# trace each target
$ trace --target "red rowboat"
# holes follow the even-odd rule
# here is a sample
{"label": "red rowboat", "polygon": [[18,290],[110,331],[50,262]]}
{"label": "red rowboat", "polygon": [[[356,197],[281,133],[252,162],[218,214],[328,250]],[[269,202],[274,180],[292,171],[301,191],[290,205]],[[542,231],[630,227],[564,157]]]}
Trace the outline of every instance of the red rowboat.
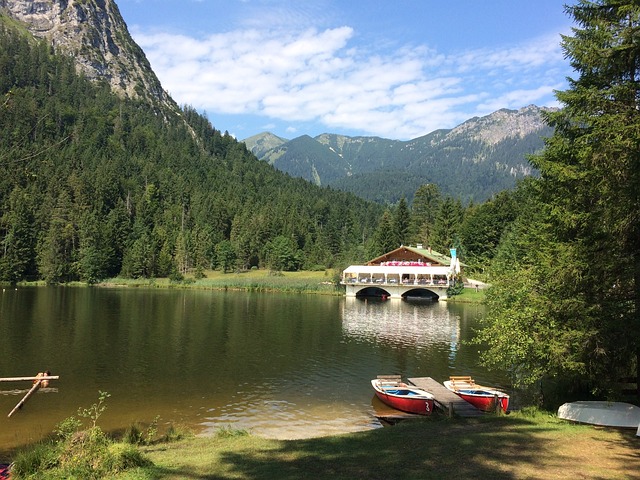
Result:
{"label": "red rowboat", "polygon": [[503,412],[507,411],[509,403],[509,395],[502,391],[491,387],[487,387],[476,384],[474,380],[469,376],[454,376],[448,381],[443,382],[444,386],[480,410],[487,412],[496,412],[497,408],[496,401],[499,402],[499,407]]}
{"label": "red rowboat", "polygon": [[425,415],[431,415],[434,405],[434,396],[428,392],[393,379],[381,378],[370,380],[376,395],[382,402],[395,409],[410,413]]}

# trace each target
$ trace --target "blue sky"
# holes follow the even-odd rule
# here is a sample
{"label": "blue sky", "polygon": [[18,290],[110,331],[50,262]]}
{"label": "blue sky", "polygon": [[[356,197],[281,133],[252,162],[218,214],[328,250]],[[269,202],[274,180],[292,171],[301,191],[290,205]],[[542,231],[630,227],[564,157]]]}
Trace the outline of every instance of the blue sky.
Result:
{"label": "blue sky", "polygon": [[119,9],[135,41],[142,47],[163,86],[180,105],[188,104],[207,115],[215,127],[242,139],[266,131],[289,139],[305,134],[335,133],[352,136],[363,135],[405,140],[421,136],[440,128],[451,128],[472,117],[486,115],[501,108],[518,109],[528,105],[557,106],[553,91],[567,88],[566,77],[573,75],[559,45],[561,34],[571,34],[572,20],[565,14],[562,0],[129,0],[118,0]]}

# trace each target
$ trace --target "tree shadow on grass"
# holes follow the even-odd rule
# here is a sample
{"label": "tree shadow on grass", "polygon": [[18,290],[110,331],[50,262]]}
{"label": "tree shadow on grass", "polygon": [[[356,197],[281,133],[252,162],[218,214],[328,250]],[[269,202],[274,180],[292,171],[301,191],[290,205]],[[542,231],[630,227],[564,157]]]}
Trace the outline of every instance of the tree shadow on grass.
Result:
{"label": "tree shadow on grass", "polygon": [[508,423],[500,421],[485,422],[463,421],[409,422],[386,429],[350,435],[282,442],[280,448],[266,452],[226,452],[222,459],[230,470],[242,478],[315,479],[381,479],[400,478],[404,479],[457,478],[514,478],[520,464],[535,465],[544,446],[532,435],[528,426],[535,427],[532,422],[510,419]]}

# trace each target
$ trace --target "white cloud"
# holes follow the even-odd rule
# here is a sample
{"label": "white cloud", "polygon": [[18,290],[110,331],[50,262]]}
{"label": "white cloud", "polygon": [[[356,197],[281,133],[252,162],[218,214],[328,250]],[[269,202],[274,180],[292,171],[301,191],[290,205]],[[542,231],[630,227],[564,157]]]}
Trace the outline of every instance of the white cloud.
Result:
{"label": "white cloud", "polygon": [[425,46],[414,48],[405,47],[388,54],[377,53],[372,46],[357,45],[353,28],[344,26],[322,30],[288,31],[251,29],[231,31],[202,38],[134,30],[134,37],[144,50],[163,85],[179,103],[192,105],[209,113],[259,115],[267,121],[300,122],[321,122],[328,131],[347,129],[390,138],[414,138],[442,127],[452,127],[474,115],[489,113],[500,108],[518,108],[531,103],[552,101],[552,89],[562,88],[557,72],[566,69],[557,38],[543,37],[526,45],[501,49],[482,49],[454,54],[433,51]]}

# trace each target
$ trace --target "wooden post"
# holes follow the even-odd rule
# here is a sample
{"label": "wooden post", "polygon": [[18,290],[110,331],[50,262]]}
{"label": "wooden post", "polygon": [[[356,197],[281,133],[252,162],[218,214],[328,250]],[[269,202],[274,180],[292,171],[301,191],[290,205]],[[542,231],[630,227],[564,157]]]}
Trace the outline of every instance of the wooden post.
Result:
{"label": "wooden post", "polygon": [[55,380],[59,379],[59,376],[54,376],[48,375],[50,376],[46,376],[38,377],[37,376],[31,377],[14,377],[0,378],[0,382],[9,382],[28,381],[32,381],[40,379],[43,380]]}
{"label": "wooden post", "polygon": [[448,407],[448,417],[453,418],[454,410],[453,406],[453,402],[449,402]]}
{"label": "wooden post", "polygon": [[40,387],[41,383],[43,380],[39,378],[29,391],[22,399],[13,409],[8,415],[9,419],[15,412],[21,408],[24,404]]}
{"label": "wooden post", "polygon": [[500,402],[499,397],[496,393],[494,396],[495,408],[495,412],[496,414],[500,414],[501,412],[501,404]]}

